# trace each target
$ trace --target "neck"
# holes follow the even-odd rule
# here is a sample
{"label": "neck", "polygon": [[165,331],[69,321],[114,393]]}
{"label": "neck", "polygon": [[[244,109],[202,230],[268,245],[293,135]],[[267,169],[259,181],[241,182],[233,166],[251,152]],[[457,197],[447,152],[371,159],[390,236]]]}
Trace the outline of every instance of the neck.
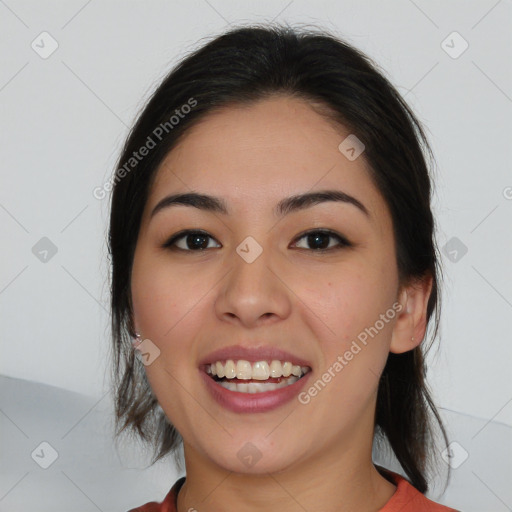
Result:
{"label": "neck", "polygon": [[[396,487],[380,474],[373,464],[371,457],[371,444],[363,450],[356,450],[362,439],[354,441],[353,436],[347,436],[349,443],[341,441],[334,448],[331,444],[315,455],[275,473],[266,472],[258,474],[240,473],[225,470],[214,463],[211,458],[205,457],[188,444],[184,442],[184,450],[187,477],[178,495],[178,512],[213,510],[259,512],[275,509],[281,512],[295,512],[299,510],[321,510],[327,512],[375,512],[384,506],[396,491]],[[356,433],[355,437],[364,437],[362,433]]]}

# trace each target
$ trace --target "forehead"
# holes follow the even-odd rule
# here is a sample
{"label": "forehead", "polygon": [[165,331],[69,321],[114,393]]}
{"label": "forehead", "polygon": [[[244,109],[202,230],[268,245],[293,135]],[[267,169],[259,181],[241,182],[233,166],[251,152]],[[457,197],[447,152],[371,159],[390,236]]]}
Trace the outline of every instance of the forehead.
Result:
{"label": "forehead", "polygon": [[387,207],[371,179],[366,162],[362,156],[350,162],[339,150],[338,146],[350,133],[344,127],[336,125],[314,111],[307,102],[297,98],[278,96],[256,102],[250,105],[226,107],[207,116],[190,128],[180,142],[165,158],[157,171],[148,202],[149,210],[163,197],[172,192],[186,192],[195,191],[223,197],[234,207],[269,210],[285,196],[321,189],[337,188],[360,199],[376,218]]}

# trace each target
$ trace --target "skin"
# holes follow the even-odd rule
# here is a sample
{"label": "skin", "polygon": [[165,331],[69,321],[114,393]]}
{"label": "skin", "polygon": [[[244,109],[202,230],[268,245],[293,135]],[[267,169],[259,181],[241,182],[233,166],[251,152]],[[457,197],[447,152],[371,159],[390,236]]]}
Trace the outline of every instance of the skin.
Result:
{"label": "skin", "polygon": [[[264,511],[271,506],[279,511],[320,510],[327,512],[377,511],[390,499],[397,488],[377,472],[371,457],[377,386],[389,352],[399,353],[414,349],[425,335],[427,302],[432,282],[427,278],[413,286],[399,287],[391,216],[383,198],[371,181],[364,155],[350,162],[337,148],[349,132],[327,121],[302,100],[280,95],[243,107],[229,107],[210,115],[193,127],[161,164],[149,194],[135,251],[131,285],[135,326],[143,338],[152,340],[161,353],[145,370],[151,386],[166,415],[183,437],[187,479],[178,497],[178,510]],[[251,346],[275,345],[311,362],[315,382],[361,334],[395,303],[404,308],[306,405],[294,400],[270,412],[236,414],[213,401],[198,374],[199,359],[216,349],[236,344]],[[283,197],[324,189],[339,189],[359,199],[370,212],[369,218],[351,204],[328,201],[277,219],[271,210]],[[223,197],[232,213],[228,215],[203,211],[189,206],[172,206],[149,218],[153,207],[168,194],[193,191]],[[202,229],[213,238],[206,238],[207,250],[188,249],[186,237],[177,242],[183,251],[161,247],[169,238],[182,229]],[[331,230],[347,238],[353,247],[340,246],[335,238],[327,238],[325,243],[337,248],[320,253],[306,238],[296,238],[302,232],[321,228]],[[250,265],[235,250],[247,236],[252,236],[264,250]],[[236,455],[248,441],[257,447],[262,457],[255,465],[247,468]]]}

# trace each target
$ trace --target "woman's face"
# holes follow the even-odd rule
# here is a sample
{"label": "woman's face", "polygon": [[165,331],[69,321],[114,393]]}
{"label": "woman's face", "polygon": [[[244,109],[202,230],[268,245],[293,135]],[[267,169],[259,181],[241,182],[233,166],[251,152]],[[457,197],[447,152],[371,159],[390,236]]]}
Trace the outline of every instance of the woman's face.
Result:
{"label": "woman's face", "polygon": [[[228,108],[211,115],[193,127],[160,166],[145,208],[135,254],[131,281],[135,324],[150,351],[145,369],[152,388],[164,412],[183,437],[186,447],[206,463],[217,465],[230,471],[260,473],[273,472],[330,457],[371,449],[377,387],[392,343],[394,326],[399,315],[398,279],[391,218],[384,200],[372,182],[362,154],[337,148],[350,133],[338,130],[301,100],[282,96],[241,108]],[[303,362],[312,370],[294,384],[261,395],[228,390],[206,375],[204,363],[232,360],[238,373],[237,360]],[[166,205],[152,215],[154,207],[169,195],[192,193],[211,196],[224,203],[227,213],[183,204]],[[276,205],[289,197],[329,190],[349,195],[363,205],[367,213],[352,202],[332,200],[293,203],[282,212],[275,211]],[[202,234],[179,237],[172,246],[163,246],[181,230],[201,230]],[[269,350],[267,354],[235,352],[235,347]],[[249,365],[248,373],[240,372],[240,384],[259,370]],[[227,355],[209,356],[218,349],[227,349]],[[281,349],[290,355],[272,354],[272,349]],[[258,365],[264,379],[266,365]]]}

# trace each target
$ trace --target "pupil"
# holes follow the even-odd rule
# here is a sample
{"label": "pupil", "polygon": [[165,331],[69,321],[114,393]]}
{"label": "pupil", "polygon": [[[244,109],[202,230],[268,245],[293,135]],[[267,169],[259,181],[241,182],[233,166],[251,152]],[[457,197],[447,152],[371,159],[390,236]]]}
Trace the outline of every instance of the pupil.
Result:
{"label": "pupil", "polygon": [[[309,243],[317,248],[323,249],[327,247],[329,244],[328,238],[329,239],[328,235],[320,233],[318,234],[312,234],[308,235],[308,243]],[[325,243],[319,243],[320,247],[314,242],[323,238]]]}
{"label": "pupil", "polygon": [[[206,236],[201,234],[193,234],[188,236],[187,241],[193,240],[192,244],[187,243],[187,245],[189,249],[204,249],[206,248],[208,244],[206,240]],[[195,246],[195,242],[199,242],[198,241],[200,242],[196,245]],[[203,243],[201,245],[201,239]]]}

